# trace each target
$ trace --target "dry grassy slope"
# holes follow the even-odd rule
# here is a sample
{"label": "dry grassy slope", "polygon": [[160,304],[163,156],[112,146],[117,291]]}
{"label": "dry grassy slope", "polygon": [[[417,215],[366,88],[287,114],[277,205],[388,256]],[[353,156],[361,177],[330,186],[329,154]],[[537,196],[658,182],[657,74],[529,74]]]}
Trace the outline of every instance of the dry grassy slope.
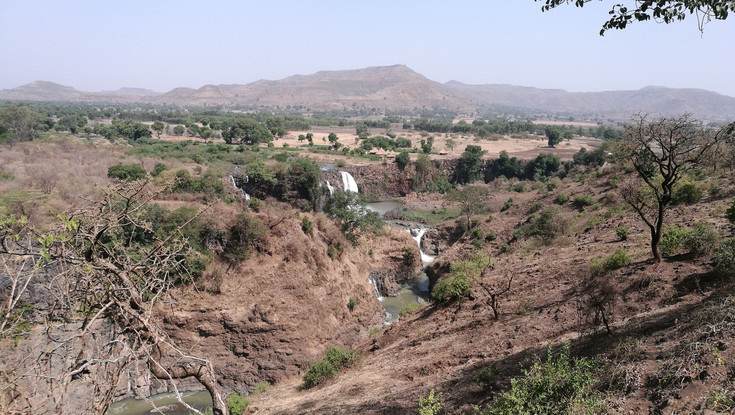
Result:
{"label": "dry grassy slope", "polygon": [[[498,239],[482,248],[498,258],[493,272],[483,278],[483,282],[501,281],[506,272],[517,272],[511,292],[501,299],[501,319],[494,321],[487,294],[477,288],[473,298],[446,308],[427,306],[385,329],[380,335],[362,342],[358,348],[364,355],[364,366],[346,372],[314,390],[300,392],[298,376],[278,384],[267,393],[254,398],[253,413],[262,414],[402,414],[414,412],[418,398],[433,389],[442,392],[447,413],[471,413],[469,405],[488,401],[492,393],[484,392],[474,379],[477,371],[494,363],[500,370],[500,385],[507,385],[510,377],[519,375],[519,365],[544,352],[546,342],[572,342],[573,353],[601,358],[612,357],[609,367],[618,367],[617,386],[609,389],[611,409],[616,413],[659,413],[664,407],[677,413],[689,413],[703,408],[712,391],[731,385],[735,371],[735,351],[732,340],[734,325],[719,334],[721,365],[714,361],[711,337],[705,344],[699,329],[690,325],[689,318],[718,301],[718,289],[707,272],[712,268],[707,260],[677,256],[656,265],[649,262],[648,231],[634,214],[628,211],[585,229],[590,218],[604,213],[613,203],[621,203],[604,178],[587,180],[586,184],[567,183],[551,194],[509,193],[496,188],[491,206],[495,220],[480,223],[484,231],[497,233]],[[617,292],[613,336],[598,334],[579,336],[578,293],[591,257],[607,255],[619,247],[627,249],[634,263],[610,274]],[[566,204],[561,215],[571,222],[571,233],[548,246],[527,240],[513,243],[510,254],[500,254],[498,246],[509,240],[516,226],[526,220],[528,207],[538,201],[550,206],[557,192],[594,195],[601,204],[600,209],[581,212]],[[732,236],[733,228],[722,219],[722,208],[734,193],[729,184],[720,199],[708,199],[692,207],[676,207],[669,212],[669,223],[685,225],[701,219],[719,227],[724,234]],[[441,262],[463,257],[471,250],[467,241],[460,241],[436,259]],[[686,374],[665,385],[656,380],[676,367]],[[622,223],[634,231],[627,241],[618,241],[614,229]],[[505,213],[498,213],[499,205],[512,196],[517,204]],[[688,357],[698,343],[702,352]]]}
{"label": "dry grassy slope", "polygon": [[[385,312],[378,302],[368,278],[369,269],[400,261],[403,247],[416,245],[408,232],[398,229],[386,228],[382,234],[357,247],[350,246],[334,223],[322,214],[313,215],[300,213],[283,205],[266,207],[258,215],[267,226],[272,226],[259,250],[250,259],[230,268],[224,263],[213,264],[203,278],[203,286],[212,288],[216,279],[221,278],[221,293],[189,292],[179,294],[180,303],[165,320],[175,340],[214,360],[216,369],[227,388],[248,391],[259,381],[273,382],[298,375],[303,372],[307,362],[318,359],[329,346],[352,346],[368,336],[368,328],[382,324]],[[306,235],[300,228],[304,215],[313,221],[313,236]],[[333,260],[327,255],[329,243],[343,247]],[[352,312],[347,308],[350,297],[356,299],[357,305]]]}

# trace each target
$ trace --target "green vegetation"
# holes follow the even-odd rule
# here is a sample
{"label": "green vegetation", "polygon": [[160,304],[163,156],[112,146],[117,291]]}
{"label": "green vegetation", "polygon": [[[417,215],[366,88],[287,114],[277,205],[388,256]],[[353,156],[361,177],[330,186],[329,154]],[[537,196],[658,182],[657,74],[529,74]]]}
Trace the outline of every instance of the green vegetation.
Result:
{"label": "green vegetation", "polygon": [[572,202],[574,206],[580,209],[584,208],[585,207],[593,205],[595,201],[594,197],[589,195],[579,195],[574,198],[573,202]]}
{"label": "green vegetation", "polygon": [[302,231],[306,234],[311,236],[313,232],[313,224],[311,220],[307,217],[305,215],[302,219]]}
{"label": "green vegetation", "polygon": [[717,247],[714,258],[715,272],[723,278],[730,280],[735,279],[735,239],[731,238],[724,241]]}
{"label": "green vegetation", "polygon": [[250,404],[250,400],[235,392],[231,392],[227,397],[227,405],[228,411],[230,415],[242,415]]}
{"label": "green vegetation", "polygon": [[345,350],[339,347],[332,347],[326,353],[326,357],[322,360],[311,364],[311,368],[304,374],[303,379],[302,389],[309,389],[315,387],[338,374],[342,368],[347,368],[355,366],[360,363],[361,357],[356,351]]}
{"label": "green vegetation", "polygon": [[702,189],[697,185],[693,183],[685,183],[676,188],[673,193],[672,200],[672,204],[682,204],[691,205],[695,204],[701,200],[703,193]]}
{"label": "green vegetation", "polygon": [[357,302],[355,298],[351,297],[350,298],[347,305],[347,306],[350,311],[353,311],[356,306],[357,306]]}
{"label": "green vegetation", "polygon": [[555,196],[555,203],[559,204],[560,205],[566,204],[569,201],[570,197],[571,196],[561,193],[560,193]]}
{"label": "green vegetation", "polygon": [[627,240],[628,237],[631,233],[630,229],[627,227],[623,225],[619,225],[616,229],[616,234],[619,240],[623,241]]}
{"label": "green vegetation", "polygon": [[455,206],[450,206],[429,210],[412,210],[402,211],[396,215],[403,220],[407,220],[429,224],[438,224],[457,219],[461,214],[460,208]]}
{"label": "green vegetation", "polygon": [[594,276],[599,276],[611,271],[621,268],[630,264],[632,261],[627,252],[622,248],[617,248],[613,253],[603,259],[597,258],[592,258],[590,264],[590,273]]}
{"label": "green vegetation", "polygon": [[443,407],[441,400],[442,395],[441,393],[435,394],[433,388],[429,394],[426,398],[420,397],[418,403],[418,411],[419,415],[436,415],[440,414]]}
{"label": "green vegetation", "polygon": [[685,238],[687,237],[689,233],[686,229],[672,225],[665,228],[662,234],[659,246],[660,251],[663,256],[671,256],[677,253],[683,247]]}
{"label": "green vegetation", "polygon": [[410,313],[422,307],[420,304],[416,303],[412,303],[402,307],[399,312],[399,316],[402,317],[409,313]]}
{"label": "green vegetation", "polygon": [[332,196],[327,201],[324,207],[324,212],[340,226],[342,231],[345,236],[353,245],[357,245],[360,231],[376,231],[382,228],[383,222],[378,213],[367,209],[365,200],[362,194],[353,192],[336,190]]}
{"label": "green vegetation", "polygon": [[433,299],[440,303],[447,303],[455,301],[460,301],[471,294],[474,281],[478,279],[486,269],[490,268],[494,263],[494,258],[490,257],[482,251],[475,251],[469,259],[458,261],[451,264],[449,275],[442,278],[435,284],[431,293]]}
{"label": "green vegetation", "polygon": [[147,172],[143,169],[141,165],[137,164],[117,164],[109,167],[108,170],[108,177],[125,181],[133,181],[142,179],[147,176]]}
{"label": "green vegetation", "polygon": [[481,385],[485,391],[489,391],[496,388],[498,379],[499,371],[495,364],[491,364],[480,370],[475,374],[475,381]]}
{"label": "green vegetation", "polygon": [[512,379],[510,389],[504,392],[485,408],[476,410],[480,415],[501,415],[534,414],[564,415],[572,413],[587,414],[596,414],[602,412],[605,408],[602,397],[592,388],[597,381],[595,377],[597,366],[594,362],[581,358],[569,359],[569,346],[565,345],[554,355],[551,344],[547,345],[546,362],[535,362],[531,368],[523,371],[523,376]]}
{"label": "green vegetation", "polygon": [[506,211],[512,207],[514,203],[513,199],[511,198],[509,198],[503,205],[500,210],[502,212]]}
{"label": "green vegetation", "polygon": [[565,235],[569,230],[570,225],[566,219],[560,214],[560,209],[555,206],[546,209],[539,215],[534,215],[530,216],[526,223],[520,228],[514,236],[524,236],[535,237],[541,240],[544,244],[548,245],[555,239],[560,236]]}

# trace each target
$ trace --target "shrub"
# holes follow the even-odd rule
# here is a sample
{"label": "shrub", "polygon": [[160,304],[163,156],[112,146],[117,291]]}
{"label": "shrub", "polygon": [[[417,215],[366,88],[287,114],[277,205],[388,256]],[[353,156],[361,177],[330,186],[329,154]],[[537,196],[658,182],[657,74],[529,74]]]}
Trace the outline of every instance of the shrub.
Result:
{"label": "shrub", "polygon": [[313,224],[311,220],[307,217],[305,215],[302,219],[302,230],[305,234],[310,235],[312,235],[313,231]]}
{"label": "shrub", "polygon": [[475,374],[475,381],[481,385],[485,391],[494,389],[497,385],[497,379],[499,372],[495,364],[492,364],[482,369]]}
{"label": "shrub", "polygon": [[351,297],[349,300],[347,305],[349,310],[352,311],[353,311],[357,304],[357,302],[355,298]]}
{"label": "shrub", "polygon": [[547,347],[547,357],[545,362],[537,362],[529,369],[524,371],[522,377],[511,379],[511,388],[499,396],[479,414],[486,415],[594,413],[600,413],[605,409],[603,401],[593,387],[597,380],[594,375],[598,367],[594,362],[584,359],[570,359],[568,345],[563,346],[555,358],[550,343]]}
{"label": "shrub", "polygon": [[[150,173],[151,176],[156,177],[162,172],[166,170],[167,166],[163,163],[158,162],[154,167],[154,168]],[[109,169],[108,171],[108,176],[109,174]]]}
{"label": "shrub", "polygon": [[512,198],[509,198],[504,204],[501,208],[501,210],[499,211],[503,212],[509,209],[513,206],[514,203]]}
{"label": "shrub", "polygon": [[629,265],[632,261],[630,257],[623,248],[618,248],[611,254],[604,259],[596,258],[592,258],[590,266],[590,271],[593,276],[598,276],[623,267]]}
{"label": "shrub", "polygon": [[494,259],[490,257],[480,250],[469,259],[455,262],[451,264],[449,275],[439,280],[435,285],[431,293],[432,297],[439,302],[448,302],[461,300],[466,297],[470,296],[472,292],[472,282],[481,275],[483,271],[494,264]]}
{"label": "shrub", "polygon": [[544,207],[543,203],[539,202],[535,202],[527,211],[527,215],[528,213],[529,215],[535,213],[540,210]]}
{"label": "shrub", "polygon": [[347,167],[346,166],[347,164],[345,160],[343,159],[336,159],[334,163],[336,167],[341,168]]}
{"label": "shrub", "polygon": [[257,212],[259,213],[262,202],[259,198],[251,197],[249,201],[248,205],[252,211]]}
{"label": "shrub", "polygon": [[630,235],[631,231],[627,227],[623,225],[619,225],[616,229],[616,234],[619,240],[624,241],[628,239],[626,238]]}
{"label": "shrub", "polygon": [[695,184],[691,183],[685,183],[674,190],[672,198],[672,202],[675,204],[685,203],[683,204],[691,205],[697,203],[702,197],[703,192],[701,188]]}
{"label": "shrub", "polygon": [[335,259],[337,252],[337,251],[334,245],[330,244],[329,243],[327,251],[327,255],[332,259]]}
{"label": "shrub", "polygon": [[726,217],[731,223],[735,224],[735,199],[734,199],[731,206],[726,210]]}
{"label": "shrub", "polygon": [[441,401],[441,392],[435,395],[433,388],[429,394],[426,398],[419,398],[418,409],[419,415],[436,415],[440,413],[442,409],[443,405]]}
{"label": "shrub", "polygon": [[733,279],[735,276],[735,239],[730,238],[719,244],[715,252],[714,262],[715,264],[715,272],[722,277],[728,279]]}
{"label": "shrub", "polygon": [[574,206],[581,209],[587,206],[594,205],[595,201],[594,197],[587,195],[579,195],[581,196],[576,196],[573,201]]}
{"label": "shrub", "polygon": [[490,232],[485,236],[485,240],[488,241],[494,241],[496,239],[496,235],[494,233]]}
{"label": "shrub", "polygon": [[512,187],[512,191],[516,192],[517,193],[523,193],[527,191],[528,191],[527,184],[524,182],[516,182]]}
{"label": "shrub", "polygon": [[502,253],[505,253],[509,251],[510,250],[510,246],[506,243],[502,245],[501,248],[500,247]]}
{"label": "shrub", "polygon": [[570,196],[562,193],[558,193],[555,198],[555,202],[560,205],[562,205],[568,202],[570,198]]}
{"label": "shrub", "polygon": [[401,317],[418,309],[421,307],[418,303],[411,303],[401,308],[399,312],[399,316]]}
{"label": "shrub", "polygon": [[361,357],[358,352],[344,349],[337,347],[332,347],[326,352],[326,356],[323,360],[313,363],[310,368],[303,377],[302,389],[307,389],[312,388],[320,384],[337,374],[342,368],[356,366],[359,362]]}
{"label": "shrub", "polygon": [[146,177],[147,173],[140,164],[116,164],[108,168],[108,177],[125,181],[133,181],[142,179]]}
{"label": "shrub", "polygon": [[703,223],[697,223],[692,231],[688,232],[683,241],[684,248],[697,257],[708,255],[712,253],[717,245],[719,240],[719,236],[716,231],[715,231]]}
{"label": "shrub", "polygon": [[683,247],[684,240],[687,236],[689,232],[685,229],[677,226],[672,225],[665,228],[662,234],[659,246],[660,251],[663,256],[669,256],[673,255]]}
{"label": "shrub", "polygon": [[247,407],[248,407],[251,401],[235,392],[231,392],[227,397],[227,405],[229,414],[234,415],[239,415],[243,414]]}

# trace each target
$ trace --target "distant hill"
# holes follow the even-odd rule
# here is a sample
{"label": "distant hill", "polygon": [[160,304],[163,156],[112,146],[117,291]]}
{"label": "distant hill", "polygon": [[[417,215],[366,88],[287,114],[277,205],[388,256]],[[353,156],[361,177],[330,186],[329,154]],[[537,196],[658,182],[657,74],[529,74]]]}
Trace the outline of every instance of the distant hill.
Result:
{"label": "distant hill", "polygon": [[292,107],[313,110],[331,110],[374,109],[378,110],[409,111],[438,109],[465,114],[481,114],[490,107],[505,107],[552,114],[578,114],[584,117],[597,116],[603,118],[627,119],[633,113],[654,113],[671,114],[689,112],[701,118],[718,121],[735,119],[735,98],[700,89],[679,89],[651,86],[634,91],[570,92],[559,89],[543,89],[500,84],[470,85],[454,81],[444,84],[431,80],[403,65],[395,65],[352,70],[322,71],[309,75],[295,75],[279,80],[260,80],[246,85],[236,84],[206,85],[196,89],[180,87],[162,94],[139,88],[124,88],[109,92],[85,92],[50,82],[38,81],[12,89],[0,90],[0,100],[98,102],[135,102],[187,106],[229,106]]}

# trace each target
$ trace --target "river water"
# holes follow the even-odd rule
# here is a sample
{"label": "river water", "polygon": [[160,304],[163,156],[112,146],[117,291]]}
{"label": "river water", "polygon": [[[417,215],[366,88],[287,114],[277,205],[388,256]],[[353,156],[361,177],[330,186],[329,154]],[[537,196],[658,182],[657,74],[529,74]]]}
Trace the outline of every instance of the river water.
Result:
{"label": "river water", "polygon": [[[160,413],[153,410],[153,406],[149,401],[130,398],[113,403],[109,408],[105,415],[142,415]],[[152,396],[149,400],[154,403],[161,413],[168,415],[186,415],[193,413],[180,403],[173,393],[164,393]],[[182,397],[185,402],[198,410],[203,411],[212,407],[212,401],[208,392],[204,391],[181,392]]]}

